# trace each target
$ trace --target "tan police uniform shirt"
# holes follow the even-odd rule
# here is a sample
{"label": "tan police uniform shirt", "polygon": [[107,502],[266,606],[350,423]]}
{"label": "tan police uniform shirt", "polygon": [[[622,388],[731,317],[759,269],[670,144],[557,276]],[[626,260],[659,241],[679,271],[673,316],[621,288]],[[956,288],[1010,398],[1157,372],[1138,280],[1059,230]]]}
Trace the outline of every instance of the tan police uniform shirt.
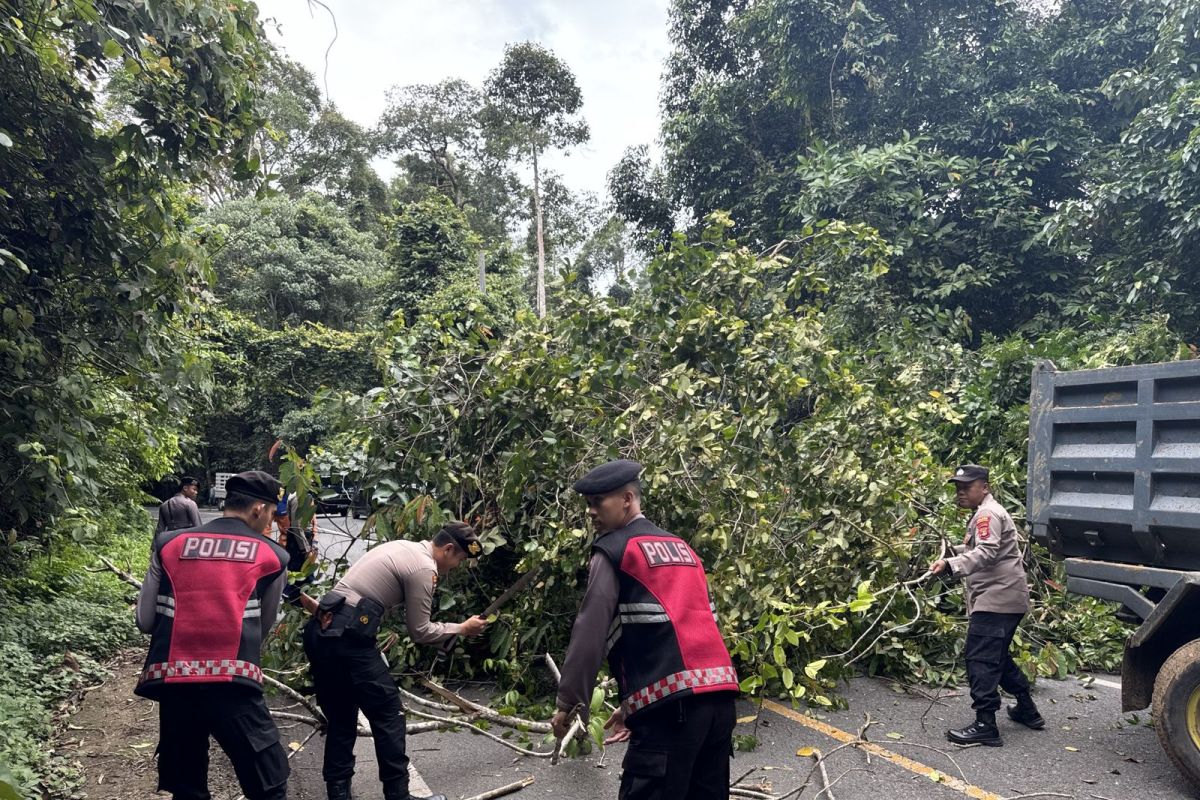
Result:
{"label": "tan police uniform shirt", "polygon": [[434,593],[438,579],[437,563],[432,556],[432,542],[392,541],[374,547],[353,564],[332,591],[346,598],[347,605],[356,605],[364,596],[373,599],[388,611],[404,603],[406,626],[413,641],[422,644],[442,643],[460,632],[460,623],[436,623],[430,620]]}
{"label": "tan police uniform shirt", "polygon": [[1026,613],[1029,609],[1029,588],[1027,584],[1022,551],[1015,526],[1010,515],[989,493],[969,520],[964,545],[954,547],[957,555],[947,559],[954,575],[964,577],[968,614],[978,611],[1001,613]]}

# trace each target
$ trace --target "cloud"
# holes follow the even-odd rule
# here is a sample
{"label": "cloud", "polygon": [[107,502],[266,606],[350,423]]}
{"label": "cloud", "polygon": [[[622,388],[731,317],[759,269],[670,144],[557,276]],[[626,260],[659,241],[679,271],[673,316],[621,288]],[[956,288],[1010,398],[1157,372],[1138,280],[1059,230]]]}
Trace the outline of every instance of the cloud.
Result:
{"label": "cloud", "polygon": [[502,58],[505,44],[533,40],[554,51],[574,71],[584,96],[583,114],[591,127],[592,140],[567,155],[553,154],[545,160],[574,189],[603,193],[606,174],[627,146],[654,142],[658,135],[660,74],[670,47],[667,38],[667,0],[610,0],[606,3],[566,2],[559,0],[326,0],[337,20],[337,38],[325,59],[335,32],[328,12],[303,0],[259,0],[261,17],[277,19],[280,31],[269,25],[270,37],[292,57],[313,71],[320,86],[328,82],[328,95],[344,114],[361,124],[373,126],[384,108],[386,91],[391,87],[460,77],[479,87]]}

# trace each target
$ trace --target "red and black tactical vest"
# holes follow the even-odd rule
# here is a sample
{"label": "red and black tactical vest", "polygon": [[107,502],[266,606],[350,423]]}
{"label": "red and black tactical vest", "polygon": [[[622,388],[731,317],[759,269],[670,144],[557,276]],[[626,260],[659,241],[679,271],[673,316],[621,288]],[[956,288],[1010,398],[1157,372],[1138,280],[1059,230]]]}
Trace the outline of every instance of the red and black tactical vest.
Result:
{"label": "red and black tactical vest", "polygon": [[598,538],[592,549],[607,556],[617,571],[619,584],[617,613],[610,628],[607,642],[610,671],[617,681],[623,710],[627,718],[668,698],[677,699],[693,694],[738,690],[739,682],[718,627],[701,561],[684,540],[657,527],[644,518],[638,518],[622,529]]}
{"label": "red and black tactical vest", "polygon": [[148,697],[156,697],[164,685],[204,683],[237,683],[261,689],[260,648],[265,635],[273,621],[261,619],[261,602],[265,591],[287,567],[288,555],[283,548],[253,530],[239,519],[224,516],[198,527],[161,534],[153,546],[160,560],[163,573],[156,602],[157,613],[147,659],[135,693]]}

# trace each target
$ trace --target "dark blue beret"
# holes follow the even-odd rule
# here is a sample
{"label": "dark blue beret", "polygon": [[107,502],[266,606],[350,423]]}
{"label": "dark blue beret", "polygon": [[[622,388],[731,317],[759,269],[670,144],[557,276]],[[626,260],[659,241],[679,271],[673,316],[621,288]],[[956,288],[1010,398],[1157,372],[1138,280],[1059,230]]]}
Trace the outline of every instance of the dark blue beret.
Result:
{"label": "dark blue beret", "polygon": [[574,490],[583,495],[601,495],[609,493],[637,479],[642,469],[642,465],[635,461],[622,459],[606,463],[591,470],[573,485]]}
{"label": "dark blue beret", "polygon": [[989,470],[985,467],[973,464],[965,464],[958,467],[955,471],[953,475],[948,478],[948,482],[963,483],[969,483],[979,480],[989,480]]}
{"label": "dark blue beret", "polygon": [[252,470],[239,473],[229,478],[226,484],[227,492],[240,494],[271,503],[277,503],[284,495],[284,488],[280,482],[268,473],[257,470]]}

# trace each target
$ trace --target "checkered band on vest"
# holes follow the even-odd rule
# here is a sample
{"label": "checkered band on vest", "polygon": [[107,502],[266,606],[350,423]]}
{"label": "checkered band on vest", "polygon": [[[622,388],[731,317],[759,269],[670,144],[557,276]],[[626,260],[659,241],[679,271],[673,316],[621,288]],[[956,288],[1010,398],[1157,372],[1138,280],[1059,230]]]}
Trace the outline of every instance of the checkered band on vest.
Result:
{"label": "checkered band on vest", "polygon": [[732,684],[736,686],[738,679],[733,667],[718,667],[709,669],[691,670],[677,672],[633,693],[623,701],[622,706],[627,716],[671,695],[685,690]]}
{"label": "checkered band on vest", "polygon": [[262,683],[262,673],[259,666],[251,662],[233,659],[223,659],[221,660],[195,661],[179,661],[163,662],[147,665],[141,678],[141,682],[178,678],[228,678],[239,677],[253,680]]}

